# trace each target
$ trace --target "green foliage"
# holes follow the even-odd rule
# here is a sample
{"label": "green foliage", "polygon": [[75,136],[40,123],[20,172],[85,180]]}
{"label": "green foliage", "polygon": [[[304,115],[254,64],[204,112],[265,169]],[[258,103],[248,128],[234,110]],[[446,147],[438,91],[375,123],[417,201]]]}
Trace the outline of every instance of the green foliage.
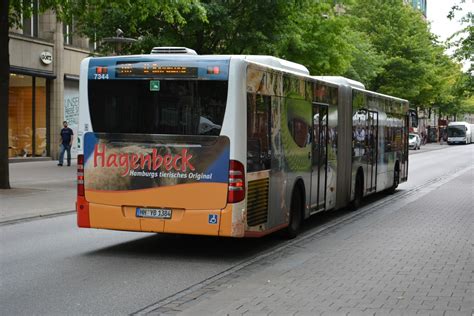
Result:
{"label": "green foliage", "polygon": [[71,15],[74,1],[64,0],[38,0],[37,7],[34,6],[32,0],[9,0],[9,6],[8,19],[10,27],[22,28],[22,18],[30,17],[34,11],[38,11],[38,13],[43,13],[48,10],[52,10],[56,13],[59,20],[67,20],[71,18]]}
{"label": "green foliage", "polygon": [[281,0],[263,1],[239,0],[202,0],[201,4],[206,16],[206,21],[201,18],[192,10],[183,15],[186,19],[186,24],[167,23],[161,20],[158,24],[154,22],[146,25],[147,31],[145,35],[147,42],[153,42],[151,46],[168,45],[173,45],[191,47],[201,54],[270,54],[275,55],[275,45],[286,30],[292,12],[296,6],[292,1]]}
{"label": "green foliage", "polygon": [[383,52],[378,52],[371,42],[369,37],[366,33],[358,32],[351,28],[346,34],[348,43],[352,43],[353,46],[351,63],[349,67],[343,75],[346,77],[368,84],[374,79],[383,71],[383,67],[385,63],[385,56]]}
{"label": "green foliage", "polygon": [[433,76],[432,62],[433,62],[431,37],[426,24],[417,12],[405,5],[400,1],[390,1],[368,0],[358,2],[350,12],[355,18],[355,26],[360,31],[366,33],[375,49],[384,56],[383,70],[376,75],[368,84],[369,88],[384,93],[398,96],[419,104],[429,103],[431,101],[421,97],[427,95],[427,91],[433,89],[431,80]]}
{"label": "green foliage", "polygon": [[[460,61],[467,60],[474,61],[474,12],[468,12],[460,18],[460,21],[465,27],[459,31],[453,34],[448,40],[449,46],[455,48],[454,57]],[[453,5],[450,11],[447,16],[451,20],[456,18],[457,11],[462,12],[462,8],[460,5],[461,3],[465,3],[465,0],[460,0],[459,4]],[[472,64],[470,70],[472,73]]]}
{"label": "green foliage", "polygon": [[455,114],[463,100],[466,96],[460,91],[467,86],[460,84],[462,76],[460,65],[448,57],[445,53],[446,48],[438,43],[435,36],[430,33],[428,25],[418,12],[408,5],[404,5],[402,1],[376,0],[359,0],[349,10],[355,29],[366,34],[376,51],[383,56],[382,70],[377,72],[373,79],[369,81],[367,88],[380,92],[408,99],[412,105],[426,108],[436,105],[445,114]]}
{"label": "green foliage", "polygon": [[281,35],[281,39],[278,44],[278,52],[281,57],[303,64],[308,67],[311,73],[317,75],[338,75],[344,73],[349,67],[351,63],[351,54],[353,47],[344,34],[347,29],[347,19],[336,15],[332,6],[333,1],[306,1],[300,10],[292,12],[291,18],[288,25],[288,31]]}
{"label": "green foliage", "polygon": [[[145,50],[149,52],[151,47],[156,46],[151,44],[150,37],[164,37],[163,27],[172,25],[175,28],[180,28],[188,22],[184,15],[191,14],[202,23],[206,22],[205,10],[198,0],[117,0],[113,1],[99,0],[78,0],[73,2],[70,13],[80,34],[85,35],[99,42],[106,37],[113,37],[116,33],[116,29],[120,28],[126,37],[144,39],[136,45],[124,47],[121,53],[128,53],[139,52],[146,46],[150,46]],[[103,43],[98,50],[104,53],[110,52],[114,48]]]}
{"label": "green foliage", "polygon": [[[123,30],[124,36],[139,39],[135,44],[122,47],[121,53],[147,53],[155,46],[184,46],[192,48],[201,54],[263,54],[276,56],[303,64],[315,75],[342,75],[363,82],[369,89],[407,99],[414,105],[426,108],[436,104],[445,113],[459,111],[472,96],[473,86],[472,76],[464,76],[458,64],[445,54],[445,47],[439,44],[419,12],[399,0],[297,0],[117,0],[113,1],[97,0],[41,0],[39,10],[54,9],[62,20],[74,23],[78,32],[100,43],[99,52],[107,54],[115,48],[101,40],[107,37],[113,37],[117,28]],[[457,48],[455,56],[458,60],[472,59],[473,46],[473,13],[469,12],[461,18],[467,25],[462,36],[452,43]],[[11,25],[21,26],[21,14],[28,16],[32,8],[22,6],[23,0],[13,0],[10,5],[9,16]],[[461,7],[455,4],[449,14],[453,19]]]}

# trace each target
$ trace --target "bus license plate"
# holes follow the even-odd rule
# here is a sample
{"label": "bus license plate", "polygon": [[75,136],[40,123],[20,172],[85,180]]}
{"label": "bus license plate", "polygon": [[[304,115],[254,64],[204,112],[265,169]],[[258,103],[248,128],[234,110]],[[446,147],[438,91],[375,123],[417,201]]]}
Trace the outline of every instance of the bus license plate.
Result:
{"label": "bus license plate", "polygon": [[136,216],[139,217],[151,218],[166,219],[171,219],[172,214],[172,210],[171,209],[153,208],[136,208]]}

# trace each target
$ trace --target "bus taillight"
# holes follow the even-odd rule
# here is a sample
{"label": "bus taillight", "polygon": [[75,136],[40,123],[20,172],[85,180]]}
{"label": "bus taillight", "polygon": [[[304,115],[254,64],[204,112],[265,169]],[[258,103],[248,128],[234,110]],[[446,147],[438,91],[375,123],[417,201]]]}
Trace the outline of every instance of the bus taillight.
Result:
{"label": "bus taillight", "polygon": [[77,165],[77,192],[78,196],[84,196],[84,155],[80,154],[79,156],[78,154]]}
{"label": "bus taillight", "polygon": [[228,203],[236,203],[242,201],[245,197],[245,172],[243,164],[241,162],[234,160],[230,160],[229,172]]}

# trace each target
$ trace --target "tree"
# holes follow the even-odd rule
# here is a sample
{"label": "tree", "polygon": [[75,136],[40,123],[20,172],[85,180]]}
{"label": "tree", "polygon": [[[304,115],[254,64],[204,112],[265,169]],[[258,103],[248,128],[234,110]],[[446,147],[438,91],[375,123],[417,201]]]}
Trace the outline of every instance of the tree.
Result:
{"label": "tree", "polygon": [[384,56],[383,68],[368,85],[370,89],[380,92],[408,99],[413,106],[428,107],[434,104],[450,104],[454,98],[451,88],[460,72],[459,66],[444,53],[445,47],[439,44],[436,37],[430,33],[427,22],[422,18],[420,13],[401,1],[359,0],[350,9],[350,14],[354,16],[355,25],[356,29],[367,34],[378,53]]}
{"label": "tree", "polygon": [[[10,70],[9,55],[9,28],[13,26],[21,28],[21,18],[31,16],[32,12],[32,6],[24,4],[27,2],[20,0],[5,0],[1,2],[0,19],[0,46],[0,189],[10,189],[9,172],[8,149],[8,115],[9,93],[9,74]],[[68,1],[66,0],[44,0],[39,2],[39,11],[43,12],[49,9],[55,10],[59,17],[63,16],[64,10]]]}
{"label": "tree", "polygon": [[9,39],[8,32],[9,26],[8,22],[9,2],[8,0],[1,1],[0,10],[0,43],[2,43],[0,46],[0,189],[10,189],[9,174],[8,149],[8,115],[9,93],[9,70],[10,66],[9,61]]}
{"label": "tree", "polygon": [[[474,58],[474,12],[468,12],[459,19],[464,28],[459,31],[454,33],[448,40],[448,47],[455,49],[453,57],[460,62],[469,62],[470,66],[468,73],[462,81],[463,82],[460,86],[466,90],[464,91],[457,91],[464,95],[465,99],[469,99],[472,98],[474,91],[474,68],[473,64]],[[456,18],[456,13],[463,10],[461,5],[465,3],[465,0],[460,0],[457,4],[452,7],[447,17],[452,20]]]}
{"label": "tree", "polygon": [[278,48],[280,55],[284,58],[303,64],[308,67],[311,73],[317,75],[341,75],[349,69],[353,58],[352,54],[355,50],[355,46],[349,34],[358,35],[354,32],[350,31],[348,21],[345,16],[336,14],[333,1],[322,0],[324,1],[306,1],[300,10],[292,12],[290,21],[288,23],[290,29],[283,34],[281,40],[278,44]]}
{"label": "tree", "polygon": [[[81,10],[90,11],[90,14],[83,14],[77,21],[81,33],[99,40],[114,33],[118,26],[128,36],[142,39],[125,49],[123,53],[148,53],[153,46],[184,46],[192,48],[201,54],[265,54],[285,58],[306,65],[313,74],[327,74],[340,75],[348,72],[354,79],[368,81],[379,71],[382,57],[376,53],[367,36],[359,32],[351,30],[348,17],[336,14],[333,0],[310,0],[292,1],[282,0],[262,1],[240,0],[203,0],[199,1],[183,1],[174,13],[163,15],[161,9],[153,7],[143,10],[142,6],[151,5],[149,1],[128,2],[111,5],[107,2],[97,1],[92,5],[86,3],[79,6]],[[101,51],[110,51],[110,47],[102,44]]]}
{"label": "tree", "polygon": [[351,28],[345,33],[349,42],[351,42],[353,46],[351,62],[350,66],[343,75],[351,79],[359,81],[368,86],[383,70],[383,67],[385,63],[385,55],[381,52],[377,51],[367,34],[355,30]]}
{"label": "tree", "polygon": [[292,10],[296,10],[298,6],[295,2],[282,0],[263,1],[241,0],[202,0],[202,5],[205,9],[207,20],[203,22],[192,11],[185,15],[187,23],[181,26],[171,24],[163,25],[162,31],[165,35],[163,39],[165,43],[180,43],[185,46],[195,48],[198,53],[205,54],[265,54],[276,55],[276,44],[280,39],[282,34],[287,27]]}
{"label": "tree", "polygon": [[[125,53],[148,53],[153,46],[184,46],[192,48],[201,54],[224,54],[228,53],[239,54],[247,53],[262,54],[274,54],[276,45],[280,36],[286,28],[290,14],[298,5],[291,1],[282,0],[262,1],[238,0],[209,0],[149,1],[145,0],[132,2],[124,0],[112,5],[107,1],[84,1],[75,10],[91,12],[75,19],[81,33],[91,37],[95,37],[98,41],[115,33],[115,28],[121,28],[127,36],[142,39],[134,45],[126,48]],[[101,51],[108,51],[107,45],[101,45]],[[176,4],[171,10],[170,5],[164,6],[163,3]]]}
{"label": "tree", "polygon": [[148,53],[153,46],[170,45],[169,36],[169,28],[179,30],[188,22],[189,15],[199,23],[206,23],[206,12],[199,0],[119,0],[115,1],[99,0],[79,0],[73,2],[70,13],[74,18],[74,22],[78,33],[95,40],[99,43],[99,52],[106,53],[113,52],[113,48],[100,40],[114,35],[118,27],[123,31],[126,37],[139,38],[139,42],[123,48],[121,53]]}
{"label": "tree", "polygon": [[[454,57],[461,61],[470,59],[471,63],[474,58],[474,12],[468,12],[460,18],[460,22],[464,25],[467,25],[462,29],[454,33],[448,40],[450,47],[454,47],[455,49]],[[461,0],[458,5],[453,5],[447,17],[452,20],[456,17],[456,11],[462,11],[461,4],[465,3],[465,0]],[[471,71],[472,69],[472,63],[471,65]]]}
{"label": "tree", "polygon": [[[204,18],[204,11],[197,0],[118,0],[114,1],[94,0],[79,0],[75,1],[65,0],[40,0],[39,5],[39,14],[49,10],[55,11],[57,18],[69,23],[74,19],[82,30],[82,34],[88,34],[90,38],[110,36],[115,33],[115,29],[121,26],[124,20],[129,22],[125,31],[129,28],[133,31],[139,32],[140,24],[152,16],[156,19],[179,24],[185,22],[182,13],[192,9],[199,13]],[[9,83],[9,40],[8,33],[11,26],[22,28],[22,18],[32,16],[32,6],[24,4],[29,1],[19,0],[5,0],[1,2],[0,21],[0,67],[0,189],[9,189],[8,136],[8,105]]]}

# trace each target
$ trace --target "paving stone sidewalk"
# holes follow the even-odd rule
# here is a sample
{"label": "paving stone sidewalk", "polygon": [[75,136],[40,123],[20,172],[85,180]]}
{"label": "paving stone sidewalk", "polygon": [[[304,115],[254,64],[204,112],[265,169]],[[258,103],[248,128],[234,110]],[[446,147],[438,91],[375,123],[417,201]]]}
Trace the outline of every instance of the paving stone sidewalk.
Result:
{"label": "paving stone sidewalk", "polygon": [[10,173],[10,182],[12,189],[6,190],[0,190],[0,223],[5,223],[25,219],[71,212],[75,209],[76,187],[76,174],[77,168],[76,161],[74,158],[70,167],[65,166],[61,167],[57,167],[57,161],[50,160],[46,161],[34,161],[15,163],[10,163],[9,167]]}
{"label": "paving stone sidewalk", "polygon": [[249,266],[209,285],[199,292],[190,294],[155,310],[151,314],[210,315],[463,315],[470,316],[474,314],[474,177],[472,167],[469,171],[442,185],[413,202],[389,212],[383,209],[361,216],[349,224],[339,225],[323,234],[297,243],[281,252]]}

